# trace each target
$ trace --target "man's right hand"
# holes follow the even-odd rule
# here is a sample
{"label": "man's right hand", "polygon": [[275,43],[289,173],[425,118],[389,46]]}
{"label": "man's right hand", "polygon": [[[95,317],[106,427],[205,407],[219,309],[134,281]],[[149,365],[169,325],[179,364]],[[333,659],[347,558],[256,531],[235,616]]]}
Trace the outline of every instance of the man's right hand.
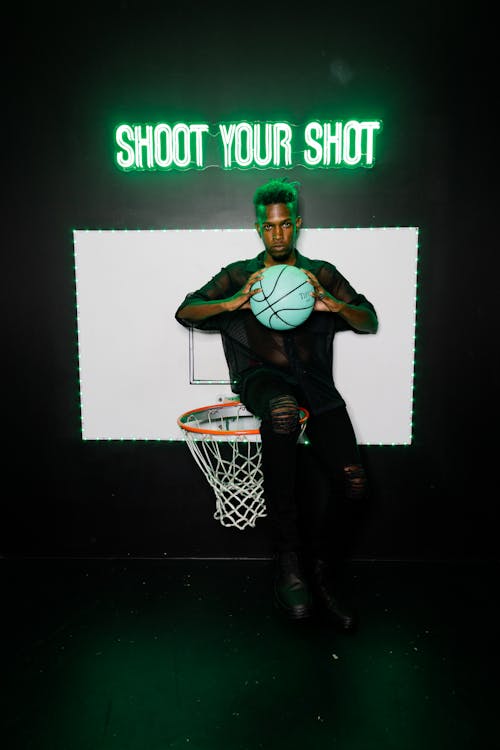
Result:
{"label": "man's right hand", "polygon": [[240,290],[228,300],[228,311],[233,311],[241,309],[250,309],[250,298],[262,290],[258,287],[253,290],[252,289],[253,284],[262,278],[262,269],[253,273],[252,273],[246,282]]}
{"label": "man's right hand", "polygon": [[178,311],[178,318],[194,322],[203,320],[225,312],[232,312],[237,310],[250,308],[250,297],[262,290],[258,287],[253,290],[251,288],[255,282],[259,280],[262,276],[262,269],[250,275],[246,282],[238,292],[231,297],[226,299],[192,303],[185,306]]}

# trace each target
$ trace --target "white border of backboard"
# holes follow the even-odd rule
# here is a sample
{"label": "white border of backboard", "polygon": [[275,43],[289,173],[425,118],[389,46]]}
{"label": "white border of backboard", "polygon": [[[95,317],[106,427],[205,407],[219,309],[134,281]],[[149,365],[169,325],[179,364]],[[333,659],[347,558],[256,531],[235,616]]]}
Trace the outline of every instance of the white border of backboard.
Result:
{"label": "white border of backboard", "polygon": [[[183,435],[177,424],[177,417],[187,410],[223,400],[232,395],[219,335],[195,331],[190,338],[189,331],[174,320],[174,313],[187,292],[198,288],[228,262],[255,255],[263,248],[254,229],[222,230],[74,230],[82,436],[85,440],[183,440]],[[395,228],[317,228],[300,230],[298,248],[305,256],[330,260],[355,288],[375,305],[380,323],[377,335],[359,335],[349,331],[336,335],[334,373],[336,384],[346,401],[360,444],[411,444],[418,229],[413,227]]]}

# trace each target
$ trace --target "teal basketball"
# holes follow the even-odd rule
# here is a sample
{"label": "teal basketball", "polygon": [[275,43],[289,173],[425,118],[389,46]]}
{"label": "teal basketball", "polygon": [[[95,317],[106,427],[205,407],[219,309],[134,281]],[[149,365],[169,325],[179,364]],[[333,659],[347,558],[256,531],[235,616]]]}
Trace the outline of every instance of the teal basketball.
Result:
{"label": "teal basketball", "polygon": [[261,323],[269,328],[277,330],[288,330],[296,327],[305,321],[312,311],[315,300],[311,294],[313,286],[304,272],[295,266],[281,264],[267,267],[263,272],[262,278],[253,284],[252,290],[260,288],[262,290],[250,298],[250,304],[252,312]]}

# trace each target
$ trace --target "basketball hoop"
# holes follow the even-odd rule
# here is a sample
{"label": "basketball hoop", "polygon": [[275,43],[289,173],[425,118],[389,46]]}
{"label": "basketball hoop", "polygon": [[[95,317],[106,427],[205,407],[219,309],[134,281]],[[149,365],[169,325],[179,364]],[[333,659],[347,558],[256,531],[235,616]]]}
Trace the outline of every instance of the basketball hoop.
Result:
{"label": "basketball hoop", "polygon": [[[201,407],[186,412],[178,417],[177,422],[184,434],[184,438],[192,455],[214,491],[216,499],[216,510],[213,517],[224,526],[232,526],[241,530],[249,526],[254,528],[257,518],[267,516],[264,499],[260,431],[260,420],[248,411],[240,401],[230,401],[219,404]],[[300,441],[309,415],[306,409],[300,408]]]}

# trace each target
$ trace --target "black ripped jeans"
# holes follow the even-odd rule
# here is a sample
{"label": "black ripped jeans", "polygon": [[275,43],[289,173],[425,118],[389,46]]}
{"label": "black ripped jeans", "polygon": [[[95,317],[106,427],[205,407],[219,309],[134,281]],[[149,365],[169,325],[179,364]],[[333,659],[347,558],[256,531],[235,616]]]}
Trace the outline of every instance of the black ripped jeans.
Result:
{"label": "black ripped jeans", "polygon": [[273,374],[266,373],[261,376],[254,376],[247,385],[244,397],[245,406],[261,420],[262,463],[266,504],[272,527],[274,551],[298,550],[322,559],[337,560],[349,552],[346,548],[349,531],[346,526],[345,503],[339,502],[347,497],[363,497],[366,482],[353,426],[345,406],[336,408],[317,415],[310,415],[306,428],[307,445],[297,444],[300,429],[296,420],[288,434],[278,428],[272,414],[273,404],[295,403],[308,409],[307,400],[300,390]]}

